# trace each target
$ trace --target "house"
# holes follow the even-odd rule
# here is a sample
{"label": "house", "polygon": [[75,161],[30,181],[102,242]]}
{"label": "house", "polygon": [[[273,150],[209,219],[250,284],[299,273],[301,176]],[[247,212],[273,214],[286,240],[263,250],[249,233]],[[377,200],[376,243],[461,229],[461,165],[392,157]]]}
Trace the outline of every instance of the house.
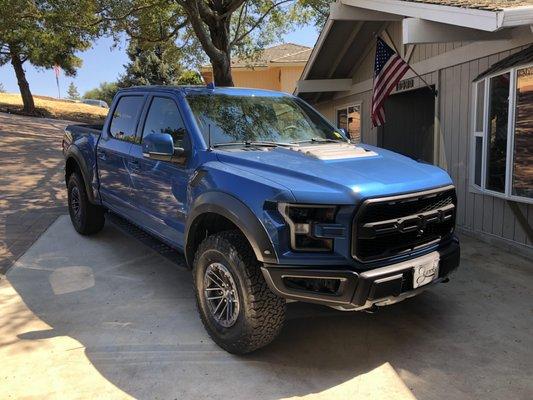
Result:
{"label": "house", "polygon": [[[458,199],[457,222],[459,230],[487,240],[506,244],[529,255],[533,252],[533,0],[337,0],[331,7],[330,14],[299,80],[295,94],[309,102],[340,128],[344,128],[354,140],[384,147],[445,168],[450,174],[456,186]],[[385,104],[386,123],[377,129],[372,126],[370,114],[376,41],[378,35],[408,62],[425,83],[411,70],[403,77]]]}
{"label": "house", "polygon": [[[308,47],[291,43],[286,43],[267,48],[258,54],[257,58],[249,60],[236,58],[232,60],[231,66],[233,79],[235,86],[240,87],[245,87],[267,89],[292,93],[308,59],[312,49]],[[202,66],[201,73],[206,83],[210,83],[213,79],[212,70],[210,66]]]}

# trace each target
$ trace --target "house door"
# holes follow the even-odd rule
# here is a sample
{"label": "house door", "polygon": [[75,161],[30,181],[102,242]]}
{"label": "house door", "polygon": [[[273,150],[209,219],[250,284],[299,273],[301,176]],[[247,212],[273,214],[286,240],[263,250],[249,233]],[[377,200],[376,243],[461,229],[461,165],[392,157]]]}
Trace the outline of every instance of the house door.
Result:
{"label": "house door", "polygon": [[433,163],[434,159],[434,128],[435,106],[435,98],[432,92],[427,88],[423,88],[392,95],[386,100],[384,106],[386,122],[381,129],[381,139],[380,148],[381,147],[397,152],[415,159]]}

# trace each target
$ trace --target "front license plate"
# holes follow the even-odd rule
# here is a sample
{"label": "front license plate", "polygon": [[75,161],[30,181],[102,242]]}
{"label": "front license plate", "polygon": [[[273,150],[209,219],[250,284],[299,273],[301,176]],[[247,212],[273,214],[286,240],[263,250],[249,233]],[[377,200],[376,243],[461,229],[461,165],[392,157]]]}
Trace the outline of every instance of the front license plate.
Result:
{"label": "front license plate", "polygon": [[439,270],[439,256],[436,252],[430,259],[426,258],[413,266],[413,288],[417,288],[427,284],[438,278]]}

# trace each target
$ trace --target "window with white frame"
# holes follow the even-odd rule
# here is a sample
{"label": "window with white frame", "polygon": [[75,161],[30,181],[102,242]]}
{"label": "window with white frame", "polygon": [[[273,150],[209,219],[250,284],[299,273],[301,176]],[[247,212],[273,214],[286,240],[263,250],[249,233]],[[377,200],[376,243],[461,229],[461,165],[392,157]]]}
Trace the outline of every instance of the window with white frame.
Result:
{"label": "window with white frame", "polygon": [[471,182],[476,189],[498,196],[524,202],[533,203],[533,65],[526,65],[512,68],[486,77],[474,83],[473,103],[474,107],[473,130],[471,174]]}
{"label": "window with white frame", "polygon": [[361,140],[361,103],[357,103],[339,108],[337,108],[336,115],[337,127],[345,130],[349,138],[354,142],[359,143]]}

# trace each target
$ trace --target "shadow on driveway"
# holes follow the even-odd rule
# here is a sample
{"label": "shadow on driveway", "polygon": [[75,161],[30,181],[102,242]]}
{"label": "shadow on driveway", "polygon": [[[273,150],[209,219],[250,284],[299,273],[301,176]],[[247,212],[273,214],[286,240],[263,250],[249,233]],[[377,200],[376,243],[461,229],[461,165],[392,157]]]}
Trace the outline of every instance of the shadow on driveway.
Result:
{"label": "shadow on driveway", "polygon": [[[109,225],[99,234],[89,238],[79,236],[71,227],[67,216],[59,218],[15,265],[6,277],[14,289],[0,320],[0,358],[7,361],[9,373],[5,374],[9,394],[15,396],[27,393],[19,378],[21,374],[31,374],[37,382],[43,374],[53,383],[39,395],[77,397],[68,390],[83,390],[84,396],[113,398],[128,395],[145,399],[275,399],[306,396],[313,398],[388,399],[406,398],[433,399],[533,399],[532,335],[533,273],[527,261],[467,239],[463,243],[463,263],[449,283],[399,304],[381,309],[376,313],[345,313],[318,306],[297,303],[289,304],[287,323],[280,337],[272,345],[245,357],[233,356],[221,350],[208,338],[197,315],[189,271],[170,262],[135,239]],[[31,362],[44,345],[54,361],[55,372],[50,374],[45,361]],[[67,345],[51,345],[61,338],[72,341]],[[31,309],[26,320],[19,318],[25,307]],[[65,380],[74,380],[79,389],[63,384]],[[75,359],[70,348],[84,351]],[[42,320],[36,329],[30,318]],[[15,357],[24,353],[24,363]]]}

